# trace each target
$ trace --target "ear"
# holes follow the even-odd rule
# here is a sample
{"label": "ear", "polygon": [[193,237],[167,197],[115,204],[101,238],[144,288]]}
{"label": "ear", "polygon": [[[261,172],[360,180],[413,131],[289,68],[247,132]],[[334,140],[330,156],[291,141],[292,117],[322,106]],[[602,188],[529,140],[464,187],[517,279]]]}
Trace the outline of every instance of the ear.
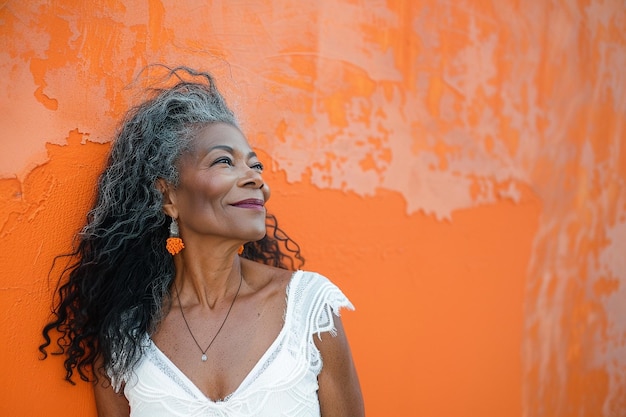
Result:
{"label": "ear", "polygon": [[178,212],[175,204],[176,200],[175,188],[169,182],[162,178],[158,178],[155,183],[155,187],[162,193],[163,197],[163,210],[166,214],[175,219],[178,218]]}

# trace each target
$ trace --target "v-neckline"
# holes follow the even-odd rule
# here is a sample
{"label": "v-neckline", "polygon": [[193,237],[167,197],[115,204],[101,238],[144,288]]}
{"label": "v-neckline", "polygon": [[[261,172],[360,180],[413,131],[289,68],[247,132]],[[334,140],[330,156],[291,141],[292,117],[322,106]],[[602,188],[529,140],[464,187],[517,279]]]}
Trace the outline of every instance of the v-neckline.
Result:
{"label": "v-neckline", "polygon": [[238,393],[242,389],[246,386],[249,379],[256,373],[257,369],[263,365],[274,351],[281,340],[287,332],[288,322],[292,315],[290,310],[292,309],[291,294],[291,290],[295,281],[297,276],[300,276],[301,271],[297,270],[292,275],[286,289],[286,296],[285,319],[281,329],[274,340],[257,361],[250,371],[246,375],[233,392],[220,399],[213,400],[208,396],[159,348],[149,336],[149,343],[161,359],[194,391],[202,398],[213,404],[226,403]]}

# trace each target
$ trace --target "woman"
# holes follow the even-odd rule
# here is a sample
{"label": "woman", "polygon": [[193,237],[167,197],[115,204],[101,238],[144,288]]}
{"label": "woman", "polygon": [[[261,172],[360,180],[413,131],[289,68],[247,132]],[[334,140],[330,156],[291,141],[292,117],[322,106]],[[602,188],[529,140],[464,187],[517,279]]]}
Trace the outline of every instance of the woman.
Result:
{"label": "woman", "polygon": [[[262,177],[263,166],[247,141],[210,75],[179,67],[169,74],[175,85],[156,91],[154,97],[129,112],[113,145],[107,166],[99,180],[97,201],[80,236],[73,264],[63,272],[53,319],[43,330],[45,341],[40,348],[45,357],[53,329],[59,332],[57,343],[65,357],[66,379],[71,382],[75,372],[84,380],[93,379],[98,416],[359,416],[364,414],[361,393],[349,346],[338,314],[341,307],[353,308],[339,289],[319,274],[286,269],[294,264],[290,254],[301,261],[299,247],[278,228],[275,219],[264,209],[271,192]],[[266,220],[273,235],[266,237]]]}

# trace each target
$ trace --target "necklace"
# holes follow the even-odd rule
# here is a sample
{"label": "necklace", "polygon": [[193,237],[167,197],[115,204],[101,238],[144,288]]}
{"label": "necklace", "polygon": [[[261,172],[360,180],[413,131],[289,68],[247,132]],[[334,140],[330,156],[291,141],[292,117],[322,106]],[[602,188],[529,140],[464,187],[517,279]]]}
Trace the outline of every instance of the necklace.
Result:
{"label": "necklace", "polygon": [[175,283],[175,286],[177,298],[182,317],[191,336],[195,343],[202,353],[201,360],[206,363],[207,357],[206,353],[216,339],[218,335],[224,326],[227,320],[235,302],[240,291],[243,279],[243,275],[240,271],[240,282],[236,293],[224,319],[222,323],[214,336],[207,347],[203,350],[201,346],[196,339],[185,317],[181,302],[180,301],[179,292]]}

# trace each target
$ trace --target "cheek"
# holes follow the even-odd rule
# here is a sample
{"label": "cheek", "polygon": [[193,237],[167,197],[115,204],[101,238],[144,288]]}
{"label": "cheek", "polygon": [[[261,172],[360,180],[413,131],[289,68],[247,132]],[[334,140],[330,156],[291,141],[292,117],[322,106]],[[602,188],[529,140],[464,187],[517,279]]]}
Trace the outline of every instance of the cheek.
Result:
{"label": "cheek", "polygon": [[200,210],[207,208],[218,202],[223,194],[223,187],[214,181],[207,180],[203,181],[188,182],[180,191],[179,198],[180,204],[193,211]]}

